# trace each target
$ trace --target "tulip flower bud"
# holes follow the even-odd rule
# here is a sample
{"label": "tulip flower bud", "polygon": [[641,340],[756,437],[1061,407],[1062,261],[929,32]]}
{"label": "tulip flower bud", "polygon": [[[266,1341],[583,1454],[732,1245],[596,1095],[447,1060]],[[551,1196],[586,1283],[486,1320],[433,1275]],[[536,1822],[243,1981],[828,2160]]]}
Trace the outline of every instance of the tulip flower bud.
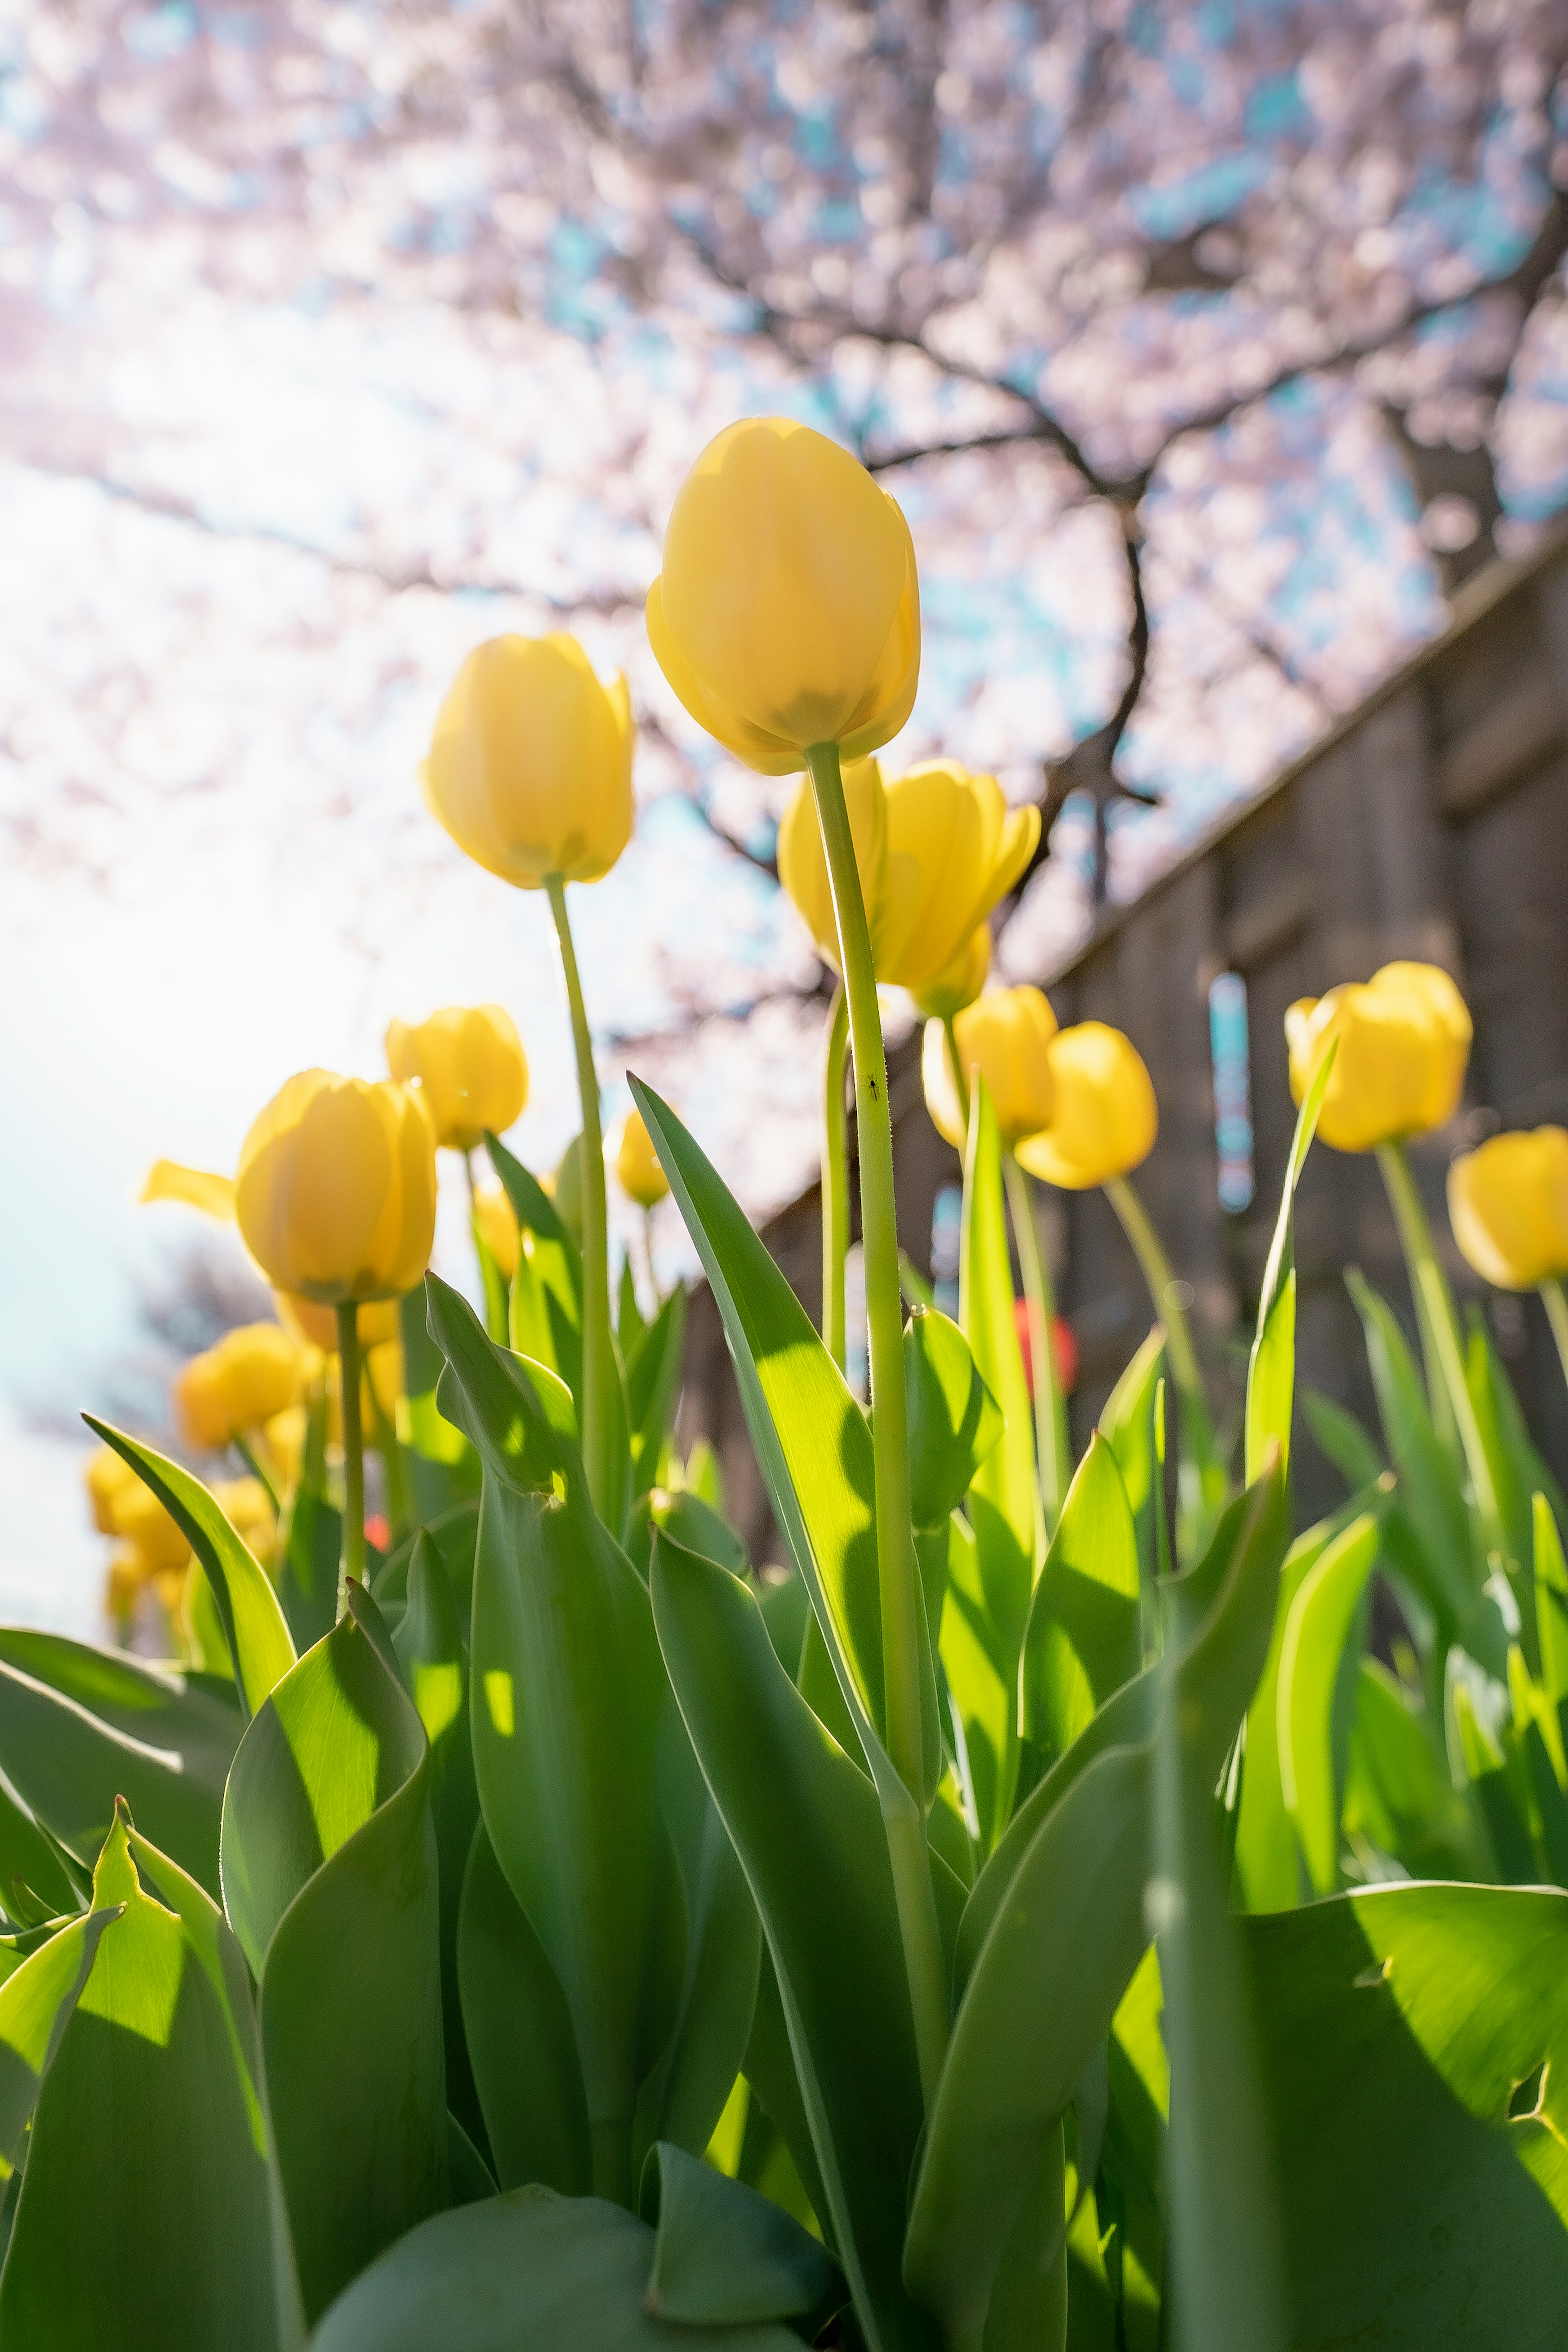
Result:
{"label": "tulip flower bud", "polygon": [[557,632],[537,639],[508,635],[480,645],[465,661],[441,708],[421,777],[427,806],[461,849],[485,869],[521,888],[542,888],[551,877],[593,882],[610,871],[626,845],[632,827],[632,718],[625,677],[604,687],[575,637]]}
{"label": "tulip flower bud", "polygon": [[1471,1016],[1449,975],[1428,963],[1395,962],[1382,968],[1367,984],[1342,984],[1319,1000],[1300,999],[1285,1014],[1292,1098],[1300,1103],[1331,1039],[1339,1041],[1320,1117],[1317,1134],[1340,1150],[1360,1152],[1443,1126],[1454,1116],[1461,1097],[1472,1033]]}
{"label": "tulip flower bud", "polygon": [[120,1498],[132,1487],[141,1485],[134,1472],[121,1455],[109,1446],[100,1446],[94,1452],[84,1473],[94,1524],[100,1534],[119,1533],[117,1512]]}
{"label": "tulip flower bud", "polygon": [[394,1019],[385,1034],[385,1049],[392,1077],[419,1090],[431,1112],[440,1146],[466,1151],[479,1145],[487,1130],[499,1134],[511,1126],[527,1103],[528,1066],[515,1026],[503,1009],[494,1004],[472,1008],[449,1007],[415,1026]]}
{"label": "tulip flower bud", "polygon": [[702,453],[678,494],[666,533],[663,571],[649,591],[646,615],[650,645],[669,684],[693,719],[745,763],[763,774],[784,774],[802,768],[809,746],[834,741],[846,760],[861,757],[894,737],[910,715],[920,674],[920,613],[914,550],[902,512],[852,456],[826,437],[788,419],[747,419],[724,430]]}
{"label": "tulip flower bud", "polygon": [[1447,1180],[1449,1214],[1455,1239],[1469,1265],[1487,1283],[1509,1290],[1526,1290],[1568,1274],[1568,1132],[1559,1126],[1544,1126],[1533,1131],[1499,1134],[1452,1162]]}
{"label": "tulip flower bud", "polygon": [[477,1190],[472,1205],[475,1223],[503,1279],[510,1284],[516,1273],[520,1246],[519,1223],[509,1197],[500,1186]]}
{"label": "tulip flower bud", "polygon": [[1044,1131],[1028,1137],[1017,1146],[1017,1160],[1029,1172],[1065,1190],[1084,1190],[1132,1171],[1148,1155],[1157,1136],[1159,1111],[1147,1066],[1123,1032],[1096,1021],[1063,1029],[1051,1043],[1049,1059],[1055,1091],[1055,1108]]}
{"label": "tulip flower bud", "polygon": [[635,1109],[628,1113],[612,1137],[605,1154],[613,1162],[617,1179],[627,1197],[646,1210],[652,1208],[668,1194],[669,1187],[640,1112]]}
{"label": "tulip flower bud", "polygon": [[980,924],[948,963],[928,982],[912,992],[917,1009],[923,1016],[942,1021],[954,1017],[980,996],[989,971],[992,953],[992,933],[988,921]]}
{"label": "tulip flower bud", "polygon": [[323,1304],[390,1297],[411,1287],[424,1274],[433,1240],[436,1205],[435,1133],[428,1113],[417,1096],[390,1081],[374,1084],[312,1069],[291,1078],[254,1123],[242,1148],[236,1182],[237,1218],[247,1248],[272,1285]]}
{"label": "tulip flower bud", "polygon": [[264,1322],[237,1328],[223,1335],[214,1347],[191,1360],[175,1379],[173,1392],[176,1421],[185,1443],[200,1449],[218,1450],[237,1434],[252,1429],[297,1401],[301,1379],[300,1344],[279,1325]]}
{"label": "tulip flower bud", "polygon": [[[966,1085],[972,1088],[975,1071],[985,1079],[1004,1141],[1010,1144],[1034,1133],[1052,1117],[1054,1096],[1049,1049],[1058,1026],[1049,1003],[1038,988],[1022,986],[986,992],[955,1016],[954,1029]],[[922,1052],[922,1079],[928,1110],[940,1133],[961,1152],[965,1143],[964,1127],[943,1024],[934,1019],[927,1024]]]}
{"label": "tulip flower bud", "polygon": [[[335,1355],[338,1346],[337,1322],[332,1308],[276,1289],[271,1296],[280,1322],[289,1334],[323,1356]],[[396,1297],[359,1303],[357,1327],[361,1347],[367,1349],[401,1335],[399,1301]],[[300,1388],[311,1387],[320,1371],[307,1360],[302,1364]]]}

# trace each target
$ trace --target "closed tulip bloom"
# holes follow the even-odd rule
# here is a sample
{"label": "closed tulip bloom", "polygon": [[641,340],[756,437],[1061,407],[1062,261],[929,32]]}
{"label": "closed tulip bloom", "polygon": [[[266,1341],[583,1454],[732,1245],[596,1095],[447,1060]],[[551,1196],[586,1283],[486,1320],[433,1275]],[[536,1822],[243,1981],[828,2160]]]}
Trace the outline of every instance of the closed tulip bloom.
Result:
{"label": "closed tulip bloom", "polygon": [[1485,1281],[1500,1288],[1521,1291],[1568,1275],[1568,1132],[1557,1126],[1497,1135],[1453,1162],[1447,1180],[1449,1213],[1455,1239],[1469,1265]]}
{"label": "closed tulip bloom", "polygon": [[[1004,1142],[1011,1144],[1036,1132],[1052,1115],[1054,1094],[1049,1050],[1058,1027],[1047,1000],[1037,987],[1024,986],[988,992],[956,1015],[954,1029],[966,1085],[972,1087],[976,1071],[986,1081]],[[922,1055],[922,1079],[928,1109],[941,1134],[962,1151],[965,1143],[964,1128],[943,1024],[934,1019],[926,1024]]]}
{"label": "closed tulip bloom", "polygon": [[640,1112],[635,1109],[628,1113],[612,1137],[606,1156],[612,1160],[618,1182],[630,1199],[646,1210],[653,1207],[668,1193],[669,1187]]}
{"label": "closed tulip bloom", "polygon": [[941,1022],[953,1017],[980,996],[990,970],[993,942],[990,923],[981,923],[942,970],[913,992],[916,1006],[922,1015]]}
{"label": "closed tulip bloom", "polygon": [[912,892],[910,911],[898,924],[899,945],[890,969],[877,975],[918,992],[964,952],[978,928],[1018,881],[1038,842],[1042,815],[1035,805],[1011,810],[994,777],[971,773],[952,761],[937,761],[917,766],[887,785],[888,862],[893,887]]}
{"label": "closed tulip bloom", "polygon": [[1157,1135],[1158,1111],[1152,1083],[1142,1057],[1123,1033],[1107,1024],[1090,1021],[1063,1030],[1053,1039],[1048,1055],[1056,1096],[1051,1118],[1042,1131],[1019,1143],[1019,1163],[1035,1175],[1065,1190],[1085,1190],[1130,1173],[1148,1156]]}
{"label": "closed tulip bloom", "polygon": [[114,1530],[135,1553],[146,1576],[184,1568],[190,1559],[190,1546],[181,1528],[150,1489],[138,1478],[118,1496],[114,1507]]}
{"label": "closed tulip bloom", "polygon": [[106,1535],[120,1532],[116,1512],[121,1496],[141,1483],[128,1463],[110,1446],[99,1446],[89,1462],[84,1475],[94,1523],[98,1531]]}
{"label": "closed tulip bloom", "polygon": [[434,1233],[437,1189],[434,1127],[419,1097],[393,1082],[370,1083],[313,1069],[292,1077],[254,1123],[242,1148],[236,1182],[237,1221],[250,1254],[274,1286],[323,1304],[390,1297],[413,1286],[426,1268]]}
{"label": "closed tulip bloom", "polygon": [[[337,1353],[338,1335],[335,1314],[331,1307],[320,1305],[310,1299],[275,1290],[272,1300],[281,1324],[291,1336],[324,1356]],[[357,1328],[361,1344],[365,1349],[399,1336],[401,1328],[398,1297],[360,1302],[357,1313]],[[301,1388],[309,1388],[319,1372],[307,1360],[301,1368]]]}
{"label": "closed tulip bloom", "polygon": [[1321,1113],[1317,1133],[1338,1150],[1360,1152],[1444,1126],[1459,1105],[1472,1035],[1470,1015],[1453,981],[1439,967],[1399,961],[1382,968],[1366,984],[1342,984],[1319,1000],[1300,999],[1285,1014],[1292,1096],[1300,1103],[1331,1039],[1339,1041]]}
{"label": "closed tulip bloom", "polygon": [[405,1085],[417,1087],[431,1112],[440,1146],[467,1151],[479,1145],[487,1130],[500,1135],[514,1122],[527,1103],[528,1067],[517,1030],[504,1009],[493,1004],[471,1008],[449,1007],[416,1025],[393,1020],[384,1037],[391,1076]]}
{"label": "closed tulip bloom", "polygon": [[505,1192],[500,1186],[477,1189],[472,1204],[474,1222],[503,1279],[510,1283],[515,1275],[520,1249],[519,1227],[516,1214]]}
{"label": "closed tulip bloom", "polygon": [[186,1443],[213,1451],[226,1445],[234,1435],[252,1429],[297,1401],[301,1379],[300,1344],[277,1323],[263,1322],[237,1328],[223,1335],[213,1348],[190,1360],[174,1381],[173,1393],[177,1423]]}
{"label": "closed tulip bloom", "polygon": [[605,687],[575,638],[563,632],[534,638],[510,635],[489,640],[469,655],[442,705],[421,777],[426,804],[460,848],[484,868],[521,888],[542,888],[552,877],[590,883],[608,873],[625,848],[631,833],[633,730],[628,690],[622,675]]}
{"label": "closed tulip bloom", "polygon": [[700,457],[676,499],[665,537],[663,571],[649,591],[646,616],[650,645],[669,684],[693,718],[748,766],[765,774],[785,774],[802,767],[808,746],[833,741],[846,759],[860,758],[891,739],[909,718],[918,683],[921,645],[918,584],[912,540],[900,508],[852,456],[825,436],[785,418],[743,420],[721,434]]}

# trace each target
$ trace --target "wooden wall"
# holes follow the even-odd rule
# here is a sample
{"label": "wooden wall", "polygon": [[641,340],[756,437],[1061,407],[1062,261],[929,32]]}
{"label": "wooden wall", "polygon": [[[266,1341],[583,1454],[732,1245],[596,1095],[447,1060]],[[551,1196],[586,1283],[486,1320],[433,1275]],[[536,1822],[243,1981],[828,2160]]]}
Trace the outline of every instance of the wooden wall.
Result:
{"label": "wooden wall", "polygon": [[[1461,591],[1450,628],[1272,785],[1210,834],[1133,906],[1106,910],[1088,945],[1062,971],[1040,975],[1061,1024],[1097,1017],[1126,1029],[1150,1065],[1161,1103],[1161,1137],[1138,1181],[1182,1280],[1217,1410],[1239,1411],[1247,1347],[1292,1127],[1282,1027],[1286,1005],[1401,957],[1438,962],[1453,973],[1471,1007],[1477,1032],[1464,1107],[1453,1125],[1412,1154],[1456,1287],[1467,1298],[1484,1296],[1451,1246],[1441,1197],[1452,1153],[1498,1128],[1568,1121],[1568,531],[1521,565],[1497,565]],[[1298,1228],[1301,1377],[1373,1422],[1358,1321],[1344,1289],[1342,1267],[1357,1263],[1414,1327],[1401,1261],[1374,1160],[1315,1149],[1300,1186]],[[1079,1444],[1151,1318],[1147,1295],[1120,1228],[1101,1196],[1045,1192],[1040,1219],[1082,1362],[1072,1413]],[[1247,983],[1257,1192],[1251,1209],[1235,1217],[1218,1207],[1208,1006],[1211,982],[1228,969]],[[762,1557],[775,1549],[711,1297],[694,1297],[681,1421],[719,1446],[733,1511]],[[918,1265],[928,1265],[932,1203],[958,1164],[931,1128],[920,1097],[917,1034],[889,1056],[901,1238]],[[1538,1440],[1568,1483],[1568,1397],[1538,1300],[1489,1297],[1487,1311]],[[820,1290],[819,1203],[815,1187],[765,1228],[767,1243],[815,1316]],[[1298,1489],[1308,1516],[1339,1496],[1339,1484],[1299,1428]]]}

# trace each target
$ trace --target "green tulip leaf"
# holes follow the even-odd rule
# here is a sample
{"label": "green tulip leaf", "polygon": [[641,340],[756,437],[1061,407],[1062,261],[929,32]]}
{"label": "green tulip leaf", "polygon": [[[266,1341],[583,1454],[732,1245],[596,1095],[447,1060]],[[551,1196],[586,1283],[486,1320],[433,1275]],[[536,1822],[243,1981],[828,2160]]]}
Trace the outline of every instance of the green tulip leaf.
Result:
{"label": "green tulip leaf", "polygon": [[1295,2345],[1375,2344],[1390,2352],[1510,2352],[1558,2343],[1568,2299],[1568,1895],[1454,1885],[1373,1887],[1241,1926],[1252,1979]]}
{"label": "green tulip leaf", "polygon": [[1156,1392],[1165,1368],[1165,1335],[1163,1324],[1153,1326],[1121,1375],[1099,1417],[1099,1430],[1114,1450],[1136,1528],[1141,1577],[1145,1589],[1152,1589],[1159,1570],[1159,1549],[1155,1521],[1156,1508],[1163,1508],[1162,1467],[1157,1458],[1153,1421]]}
{"label": "green tulip leaf", "polygon": [[926,2334],[900,2284],[906,2182],[922,2121],[917,2058],[887,1843],[877,1793],[863,1771],[828,1735],[776,1659],[757,1606],[739,1581],[661,1533],[656,1538],[650,1580],[656,1623],[673,1688],[705,1779],[745,1872],[768,1944],[830,2226],[872,2352],[925,2345]]}
{"label": "green tulip leaf", "polygon": [[399,1423],[416,1518],[428,1525],[477,1494],[479,1465],[462,1432],[446,1422],[439,1411],[435,1391],[445,1360],[428,1332],[426,1302],[422,1285],[399,1297],[399,1324],[404,1350],[405,1420],[400,1408]]}
{"label": "green tulip leaf", "polygon": [[[626,1383],[634,1487],[639,1492],[657,1477],[660,1455],[669,1433],[683,1364],[686,1319],[686,1293],[678,1286],[663,1302],[653,1322],[637,1334],[633,1351],[626,1359]],[[621,1343],[624,1355],[628,1344],[624,1337]]]}
{"label": "green tulip leaf", "polygon": [[447,2128],[440,1979],[438,1868],[429,1810],[430,1764],[425,1728],[398,1676],[390,1642],[363,1586],[350,1585],[349,1612],[271,1693],[245,1734],[231,1772],[223,1817],[223,1879],[227,1914],[259,1985],[258,2021],[277,2165],[304,2313],[310,2321],[378,2251],[447,2199]]}
{"label": "green tulip leaf", "polygon": [[649,1500],[649,1546],[653,1525],[666,1529],[677,1541],[742,1577],[748,1573],[749,1563],[743,1543],[719,1513],[698,1494],[683,1487],[669,1494],[658,1489]]}
{"label": "green tulip leaf", "polygon": [[[221,2344],[238,2352],[276,2352],[278,2339],[268,2179],[248,1983],[238,1949],[211,1899],[175,1863],[132,1832],[122,1811],[110,1829],[95,1873],[94,1915],[57,1937],[97,1942],[39,2089],[0,2294],[0,2340],[19,2346],[112,2346],[129,2352]],[[0,2003],[23,1981],[21,1972],[0,1991]]]}
{"label": "green tulip leaf", "polygon": [[269,1579],[229,1522],[217,1502],[195,1478],[163,1455],[89,1413],[82,1415],[88,1425],[135,1471],[181,1528],[205,1570],[232,1660],[243,1714],[247,1722],[270,1691],[295,1663],[296,1653],[283,1610]]}
{"label": "green tulip leaf", "polygon": [[1005,1202],[1000,1137],[989,1090],[980,1077],[973,1087],[965,1163],[960,1267],[960,1322],[980,1376],[1004,1418],[1003,1436],[976,1470],[966,1511],[975,1535],[981,1581],[986,1600],[995,1660],[1005,1678],[1011,1681],[1022,1644],[1036,1570],[1044,1549],[1044,1526],[1035,1467],[1034,1423],[1016,1316]]}
{"label": "green tulip leaf", "polygon": [[1384,1461],[1372,1439],[1355,1417],[1319,1391],[1304,1385],[1300,1391],[1300,1406],[1319,1450],[1341,1475],[1352,1494],[1374,1483],[1384,1469]]}
{"label": "green tulip leaf", "polygon": [[580,1250],[542,1187],[495,1138],[486,1137],[490,1159],[518,1219],[520,1236],[519,1258],[510,1290],[510,1337],[513,1349],[553,1371],[580,1400],[582,1379],[583,1270]]}
{"label": "green tulip leaf", "polygon": [[751,2322],[789,2321],[805,2343],[812,2343],[847,2298],[843,2274],[823,2245],[780,2207],[679,2147],[658,2142],[647,2153],[639,2200],[644,2219],[654,2222],[657,2235],[644,2305],[652,2315],[669,2323],[705,2328]]}
{"label": "green tulip leaf", "polygon": [[1532,1558],[1537,1622],[1544,1691],[1549,1703],[1561,1713],[1568,1693],[1568,1571],[1558,1526],[1549,1498],[1539,1491],[1532,1496]]}
{"label": "green tulip leaf", "polygon": [[645,2305],[656,2241],[654,2231],[630,2212],[594,2198],[565,2199],[535,2185],[435,2217],[384,2253],[331,2309],[311,2339],[311,2352],[667,2352],[685,2343],[702,2352],[799,2352],[800,2337],[780,2322],[718,2324],[696,2333],[655,2317]]}
{"label": "green tulip leaf", "polygon": [[568,2196],[587,2196],[592,2183],[592,2152],[585,2095],[570,2008],[549,1960],[505,1878],[481,1819],[478,1823],[460,1898],[457,1956],[462,2017],[475,2084],[500,2187],[504,2190],[538,2181]]}
{"label": "green tulip leaf", "polygon": [[1424,1580],[1423,1595],[1438,1613],[1438,1639],[1446,1645],[1468,1625],[1479,1589],[1472,1566],[1468,1518],[1457,1469],[1433,1424],[1423,1385],[1394,1313],[1352,1267],[1345,1279],[1363,1322],[1369,1363],[1389,1458],[1399,1478],[1401,1507],[1415,1538]]}
{"label": "green tulip leaf", "polygon": [[330,1632],[336,1620],[342,1544],[342,1515],[331,1502],[301,1479],[293,1495],[285,1523],[282,1571],[277,1591],[297,1650],[301,1654]]}
{"label": "green tulip leaf", "polygon": [[1328,1894],[1337,1886],[1342,1774],[1336,1772],[1332,1716],[1345,1646],[1363,1593],[1378,1556],[1380,1529],[1376,1515],[1361,1513],[1330,1543],[1303,1576],[1290,1602],[1282,1634],[1279,1664],[1277,1738],[1282,1805],[1295,1830],[1315,1894]]}
{"label": "green tulip leaf", "polygon": [[654,1740],[668,1692],[645,1588],[591,1507],[581,1462],[564,1423],[569,1400],[540,1370],[490,1344],[465,1300],[430,1276],[431,1325],[448,1357],[447,1382],[486,1464],[475,1577],[471,1651],[473,1747],[481,1809],[499,1864],[548,1957],[571,2011],[594,2137],[596,2185],[629,2200],[632,2126],[637,2087],[659,2053],[671,2018],[648,1990],[674,1861],[658,1808]]}
{"label": "green tulip leaf", "polygon": [[1032,1601],[1020,1671],[1019,1722],[1032,1783],[1085,1730],[1102,1703],[1140,1671],[1142,1663],[1136,1529],[1115,1454],[1110,1443],[1096,1430],[1068,1490]]}
{"label": "green tulip leaf", "polygon": [[0,1774],[0,1913],[22,1925],[28,1924],[31,1906],[41,1906],[43,1916],[68,1916],[81,1907],[80,1891],[61,1850]]}
{"label": "green tulip leaf", "polygon": [[1003,1433],[1003,1417],[979,1373],[967,1340],[957,1324],[937,1311],[916,1308],[906,1326],[903,1343],[913,1524],[921,1530],[942,1527],[967,1493],[976,1470],[998,1444]]}
{"label": "green tulip leaf", "polygon": [[242,1727],[233,1699],[220,1698],[212,1681],[148,1665],[59,1637],[8,1628],[0,1637],[0,1769],[29,1812],[76,1863],[90,1870],[113,1822],[116,1797],[123,1795],[162,1850],[172,1854],[216,1897],[219,1888],[218,1843],[224,1783]]}
{"label": "green tulip leaf", "polygon": [[1338,1039],[1333,1039],[1321,1058],[1300,1105],[1281,1190],[1279,1208],[1262,1284],[1257,1328],[1249,1362],[1245,1412],[1245,1478],[1249,1485],[1260,1475],[1269,1444],[1278,1444],[1283,1463],[1289,1465],[1295,1380],[1296,1277],[1293,1216],[1295,1192],[1315,1130],[1337,1054]]}
{"label": "green tulip leaf", "polygon": [[104,1928],[123,1915],[123,1906],[95,1909],[64,1924],[15,1969],[0,1986],[0,2168],[7,2175],[19,2161],[38,2093],[90,1973]]}

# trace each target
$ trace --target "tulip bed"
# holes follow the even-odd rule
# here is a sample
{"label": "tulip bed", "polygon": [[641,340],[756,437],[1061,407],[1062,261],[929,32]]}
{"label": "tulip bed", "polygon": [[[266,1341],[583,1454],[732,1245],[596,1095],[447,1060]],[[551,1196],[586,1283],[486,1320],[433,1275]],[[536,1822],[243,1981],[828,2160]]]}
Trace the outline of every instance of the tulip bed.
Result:
{"label": "tulip bed", "polygon": [[[1469,1019],[1444,974],[1405,964],[1291,1012],[1289,1045],[1300,1115],[1259,1307],[1237,1458],[1215,1433],[1179,1291],[1133,1181],[1157,1126],[1156,1087],[1126,1038],[1096,1024],[1059,1033],[1038,991],[984,992],[987,918],[1034,845],[994,784],[945,761],[886,782],[872,756],[907,717],[919,666],[918,588],[903,518],[849,457],[804,429],[762,421],[720,436],[677,501],[648,615],[655,652],[692,713],[756,768],[806,775],[780,845],[785,881],[841,982],[827,1034],[820,1330],[677,1115],[647,1087],[609,1157],[634,1201],[672,1192],[717,1301],[787,1564],[759,1572],[727,1521],[712,1456],[674,1445],[684,1306],[622,1272],[612,1318],[600,1109],[565,891],[612,865],[631,827],[629,711],[568,640],[501,640],[471,656],[440,716],[425,781],[432,810],[481,864],[552,900],[577,1047],[584,1136],[550,1185],[498,1140],[527,1091],[521,1043],[495,1007],[393,1026],[388,1082],[302,1074],[259,1116],[233,1181],[160,1164],[148,1189],[230,1216],[279,1297],[279,1323],[230,1335],[176,1383],[179,1425],[211,1479],[101,1423],[93,1507],[121,1543],[114,1595],[166,1610],[171,1661],[0,1631],[1,2347],[247,2352],[555,2352],[555,2347],[993,2352],[1558,2346],[1568,2327],[1568,1598],[1561,1504],[1480,1321],[1459,1324],[1403,1151],[1458,1106]],[[1382,1421],[1376,1435],[1295,1386],[1293,1195],[1312,1140],[1379,1153],[1409,1262],[1419,1342],[1352,1273]],[[1031,1182],[1105,1187],[1148,1274],[1157,1320],[1074,1462]],[[899,1258],[878,979],[909,986],[927,1015],[927,1100],[964,1156],[960,1317],[942,1316]],[[1498,1138],[1454,1169],[1455,1234],[1488,1280],[1542,1290],[1562,1331],[1568,1138]],[[845,1381],[846,1058],[853,1059],[872,1410]],[[426,1268],[441,1147],[468,1158],[481,1310]],[[1348,1488],[1330,1520],[1294,1531],[1289,1448],[1299,1403]],[[1374,1573],[1405,1629],[1385,1656],[1367,1647]]]}

